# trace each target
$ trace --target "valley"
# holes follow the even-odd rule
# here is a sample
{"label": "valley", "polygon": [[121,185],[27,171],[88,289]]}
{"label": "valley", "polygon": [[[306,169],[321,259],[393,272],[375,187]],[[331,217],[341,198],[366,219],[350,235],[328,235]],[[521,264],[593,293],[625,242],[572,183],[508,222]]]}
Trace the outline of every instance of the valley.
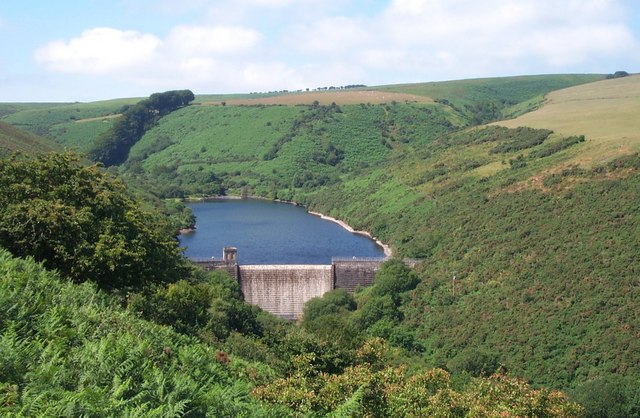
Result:
{"label": "valley", "polygon": [[[341,91],[280,94],[267,97],[197,95],[192,103],[174,109],[148,125],[120,164],[106,164],[104,172],[120,178],[130,190],[170,220],[164,230],[193,225],[193,220],[178,200],[219,195],[252,196],[296,202],[368,232],[392,247],[394,256],[424,259],[414,270],[394,260],[383,266],[373,285],[350,293],[335,290],[307,303],[299,324],[282,323],[243,304],[238,287],[224,278],[205,279],[192,272],[189,279],[133,290],[121,303],[133,319],[170,326],[171,339],[192,338],[190,347],[218,347],[234,359],[230,370],[223,359],[218,374],[231,381],[240,375],[238,410],[275,407],[279,413],[326,414],[353,404],[365,408],[358,379],[368,382],[366,389],[392,416],[417,379],[433,379],[433,394],[461,392],[460,407],[469,412],[483,395],[472,391],[494,383],[500,392],[516,381],[490,380],[494,372],[526,381],[531,387],[562,391],[590,411],[593,399],[618,399],[627,416],[638,416],[640,365],[639,313],[640,241],[640,75],[608,79],[603,75],[547,75],[366,87]],[[140,99],[120,99],[106,102],[66,104],[2,105],[0,149],[33,151],[25,145],[15,146],[7,138],[26,145],[37,134],[51,148],[74,148],[86,158],[99,137],[106,135]],[[2,252],[7,271],[23,263]],[[566,405],[555,391],[546,399]],[[577,416],[580,410],[567,406],[565,416]],[[517,394],[531,394],[523,383]],[[111,306],[108,315],[123,315]],[[83,295],[95,292],[84,284]],[[215,395],[224,389],[212,385]]]}

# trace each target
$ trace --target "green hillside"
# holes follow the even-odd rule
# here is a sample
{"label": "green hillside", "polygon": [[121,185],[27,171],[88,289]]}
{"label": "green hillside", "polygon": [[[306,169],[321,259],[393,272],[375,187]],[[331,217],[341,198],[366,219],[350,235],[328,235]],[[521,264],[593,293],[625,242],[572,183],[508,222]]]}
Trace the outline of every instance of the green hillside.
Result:
{"label": "green hillside", "polygon": [[192,416],[234,416],[254,414],[268,416],[258,403],[249,396],[253,383],[242,374],[245,369],[254,369],[255,376],[270,373],[266,367],[235,359],[229,365],[217,360],[215,347],[205,345],[192,338],[177,333],[169,327],[156,325],[140,319],[119,307],[116,301],[89,284],[78,285],[66,282],[56,274],[48,272],[31,260],[13,259],[5,250],[0,250],[0,351],[2,355],[0,371],[0,413],[4,416],[171,416],[188,413]]}
{"label": "green hillside", "polygon": [[218,191],[230,190],[238,195],[243,188],[253,193],[291,199],[298,189],[308,190],[340,181],[340,177],[385,162],[397,149],[419,145],[452,128],[459,118],[439,105],[398,104],[394,105],[266,106],[190,106],[162,119],[157,127],[153,128],[132,148],[125,172],[149,175],[171,189],[166,191],[169,196],[200,194],[214,194]]}
{"label": "green hillside", "polygon": [[[491,353],[493,361],[538,384],[580,390],[591,381],[617,375],[638,379],[637,313],[633,307],[638,296],[635,248],[639,226],[634,215],[639,201],[635,160],[606,165],[611,159],[581,168],[572,167],[601,140],[579,124],[572,130],[544,131],[544,121],[527,130],[502,128],[468,127],[487,116],[468,113],[472,109],[497,109],[485,106],[487,96],[494,97],[504,113],[547,93],[550,83],[542,83],[537,91],[531,85],[536,78],[524,78],[524,88],[498,80],[462,83],[448,104],[391,103],[380,105],[292,106],[238,106],[190,107],[166,118],[135,147],[123,173],[147,173],[173,188],[167,193],[206,194],[215,190],[238,194],[243,192],[298,201],[313,209],[341,219],[390,243],[397,254],[427,259],[419,270],[421,283],[403,302],[400,318],[389,323],[384,317],[365,325],[365,332],[416,352],[430,365],[455,368],[475,352]],[[602,82],[608,92],[615,83],[638,83],[631,78]],[[634,141],[627,145],[628,156],[640,150]],[[622,329],[607,331],[610,323],[621,324]],[[199,181],[216,189],[195,188]],[[451,280],[455,274],[457,282],[455,298]]]}
{"label": "green hillside", "polygon": [[135,104],[140,99],[117,99],[107,101],[88,103],[21,104],[6,104],[0,105],[1,120],[14,126],[54,141],[66,147],[75,147],[82,151],[87,151],[101,133],[109,129],[114,117],[119,114],[123,106]]}
{"label": "green hillside", "polygon": [[[366,338],[357,331],[339,340],[325,339],[321,314],[331,313],[331,307],[305,311],[305,321],[315,321],[317,330],[283,321],[243,302],[239,284],[224,271],[206,273],[177,256],[177,242],[169,240],[165,222],[157,213],[144,211],[117,180],[94,166],[85,167],[70,153],[27,158],[16,156],[0,160],[0,352],[0,413],[4,416],[220,416],[394,416],[526,414],[557,417],[574,417],[583,409],[559,391],[531,388],[526,382],[501,372],[492,375],[453,381],[452,375],[443,369],[405,367],[405,353],[391,349],[381,338]],[[375,295],[396,295],[416,285],[416,275],[401,263],[393,260],[380,269]],[[342,290],[334,301],[353,304],[352,297]],[[332,298],[329,294],[325,300],[316,300],[316,308]]]}
{"label": "green hillside", "polygon": [[21,152],[27,154],[35,154],[52,151],[60,150],[60,146],[53,142],[21,130],[14,127],[4,122],[0,122],[0,156],[4,156],[16,152]]}
{"label": "green hillside", "polygon": [[507,77],[463,80],[447,82],[420,83],[401,85],[381,86],[379,90],[427,96],[467,112],[471,118],[478,118],[478,112],[489,112],[495,109],[505,117],[510,117],[539,106],[545,94],[557,90],[577,85],[603,80],[605,75],[535,75],[529,76]]}
{"label": "green hillside", "polygon": [[[283,384],[295,384],[313,397],[313,389],[300,387],[299,374],[289,380],[277,379],[274,370],[259,362],[251,362],[219,350],[215,345],[177,332],[171,328],[140,319],[133,313],[120,308],[116,300],[87,283],[80,285],[67,282],[30,260],[17,259],[0,249],[0,401],[0,413],[4,416],[130,416],[163,417],[167,416],[266,417],[311,416],[334,411],[340,415],[352,415],[354,410],[362,415],[404,415],[419,416],[438,412],[449,414],[497,413],[504,410],[518,415],[529,411],[546,416],[571,417],[581,410],[576,404],[568,402],[565,395],[554,391],[534,390],[519,380],[502,376],[474,380],[465,390],[457,390],[452,387],[449,375],[443,370],[426,370],[414,379],[403,378],[404,370],[391,368],[377,370],[365,362],[336,377],[344,382],[326,382],[322,396],[312,400],[294,397],[305,392],[288,391]],[[359,378],[360,391],[355,391],[347,379]],[[312,384],[312,378],[327,379],[327,374],[303,379],[304,384]],[[390,395],[384,395],[385,388],[391,391]]]}
{"label": "green hillside", "polygon": [[[392,246],[394,254],[425,259],[412,273],[393,267],[377,279],[377,284],[350,297],[331,294],[309,306],[300,328],[345,354],[340,359],[298,358],[297,369],[277,369],[294,358],[274,354],[288,338],[248,335],[229,337],[228,348],[249,357],[253,349],[258,357],[283,373],[283,380],[273,381],[254,393],[263,401],[307,412],[328,412],[329,404],[309,399],[336,389],[313,369],[328,373],[341,383],[373,377],[353,362],[364,342],[382,338],[391,346],[386,365],[406,362],[418,370],[437,366],[452,373],[453,387],[466,387],[471,378],[503,369],[536,385],[565,390],[586,406],[586,416],[640,416],[640,356],[638,312],[639,284],[640,139],[636,116],[640,110],[640,76],[607,80],[601,75],[515,77],[365,88],[378,99],[386,92],[427,97],[431,99],[353,103],[354,92],[332,92],[333,102],[309,102],[306,94],[270,96],[282,104],[251,104],[252,97],[202,96],[195,103],[160,118],[131,149],[126,162],[109,170],[164,198],[221,194],[254,195],[295,201],[369,232]],[[47,123],[46,108],[19,109],[2,120],[44,130],[61,143],[74,141],[70,132],[57,136],[54,126],[71,122],[61,108]],[[100,123],[106,131],[121,107],[101,105],[83,112],[84,123]],[[340,386],[357,404],[363,393]],[[162,322],[162,312],[145,312],[146,317]],[[389,374],[375,378],[390,384]],[[287,393],[281,403],[275,394]],[[398,392],[409,388],[398,383]]]}

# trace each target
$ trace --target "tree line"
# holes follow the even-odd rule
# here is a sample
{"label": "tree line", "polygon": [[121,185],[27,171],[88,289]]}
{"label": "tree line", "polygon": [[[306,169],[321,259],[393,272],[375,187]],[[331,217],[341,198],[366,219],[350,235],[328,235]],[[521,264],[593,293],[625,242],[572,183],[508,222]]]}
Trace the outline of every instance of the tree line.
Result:
{"label": "tree line", "polygon": [[147,99],[143,100],[132,106],[124,106],[122,113],[122,117],[107,131],[98,138],[89,153],[90,160],[101,162],[108,166],[122,164],[127,158],[131,147],[140,140],[147,130],[156,124],[159,119],[175,110],[187,105],[196,98],[190,90],[175,90],[162,93],[154,93]]}

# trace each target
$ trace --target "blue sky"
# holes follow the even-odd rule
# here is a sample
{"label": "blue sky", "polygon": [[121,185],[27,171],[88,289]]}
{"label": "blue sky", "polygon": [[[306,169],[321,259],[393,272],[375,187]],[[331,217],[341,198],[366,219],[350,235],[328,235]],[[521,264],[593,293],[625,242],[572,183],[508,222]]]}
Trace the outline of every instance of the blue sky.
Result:
{"label": "blue sky", "polygon": [[284,0],[3,0],[0,4],[0,101],[90,101],[121,97],[138,97],[164,90],[189,88],[197,94],[287,90],[354,84],[373,85],[526,74],[571,73],[609,73],[619,70],[640,72],[640,0]]}

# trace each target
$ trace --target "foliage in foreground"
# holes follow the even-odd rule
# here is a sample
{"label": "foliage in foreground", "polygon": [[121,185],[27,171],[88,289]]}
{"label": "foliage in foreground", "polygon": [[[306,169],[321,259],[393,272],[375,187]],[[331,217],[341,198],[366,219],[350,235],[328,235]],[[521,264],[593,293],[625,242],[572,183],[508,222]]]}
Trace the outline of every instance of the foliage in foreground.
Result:
{"label": "foliage in foreground", "polygon": [[105,173],[98,166],[84,167],[74,154],[47,154],[32,160],[14,156],[0,161],[0,245],[18,256],[32,256],[50,269],[56,269],[76,281],[91,280],[106,288],[118,288],[128,286],[139,286],[147,282],[174,281],[185,274],[184,262],[176,240],[171,236],[170,229],[165,220],[140,208],[138,203],[127,193],[123,184]]}
{"label": "foliage in foreground", "polygon": [[577,404],[570,402],[564,394],[554,391],[533,389],[526,382],[500,374],[473,379],[461,390],[454,389],[449,373],[441,369],[426,369],[412,376],[407,375],[405,368],[385,366],[384,356],[388,353],[383,339],[367,340],[358,352],[359,361],[356,366],[347,368],[342,374],[332,375],[316,371],[309,358],[297,357],[297,371],[291,376],[257,388],[253,391],[257,398],[268,404],[286,406],[299,413],[308,414],[312,413],[340,417],[489,417],[530,416],[541,417],[578,417],[582,409]]}
{"label": "foliage in foreground", "polygon": [[153,417],[176,416],[198,417],[211,416],[292,416],[325,414],[335,416],[533,416],[566,417],[577,416],[580,409],[559,392],[532,389],[522,381],[500,375],[474,380],[462,390],[454,390],[448,372],[436,369],[409,375],[403,367],[388,367],[387,346],[382,339],[369,340],[358,350],[356,363],[333,375],[319,369],[313,352],[296,355],[289,377],[277,379],[272,369],[258,362],[247,362],[191,337],[177,333],[170,328],[143,321],[117,305],[113,299],[90,283],[75,284],[66,282],[33,261],[16,259],[4,250],[0,251],[0,414],[7,416],[138,416]]}
{"label": "foliage in foreground", "polygon": [[141,320],[118,307],[111,298],[89,283],[75,284],[61,280],[57,274],[49,272],[32,260],[16,260],[5,249],[0,252],[0,416],[134,416],[156,417],[175,416],[282,416],[275,407],[268,413],[253,400],[250,393],[253,384],[268,381],[273,374],[266,366],[228,357],[211,346],[203,344],[193,338],[178,334],[169,328]]}

